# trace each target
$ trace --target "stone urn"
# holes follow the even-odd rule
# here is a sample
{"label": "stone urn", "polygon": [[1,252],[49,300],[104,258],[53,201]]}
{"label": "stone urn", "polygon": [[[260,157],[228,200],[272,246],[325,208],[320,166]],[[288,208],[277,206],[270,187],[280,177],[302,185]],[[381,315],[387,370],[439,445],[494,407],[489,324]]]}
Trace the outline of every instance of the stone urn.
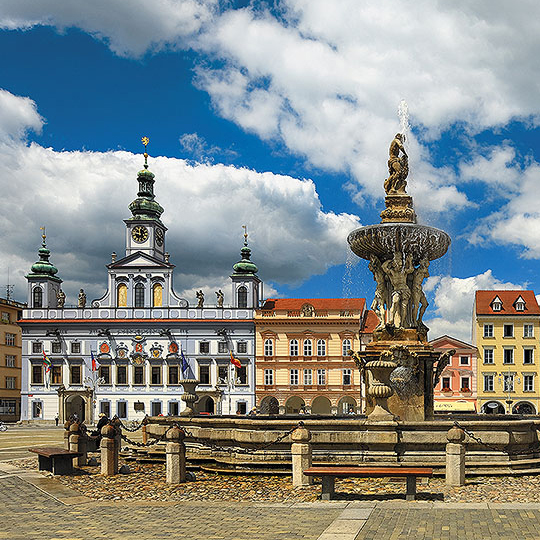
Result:
{"label": "stone urn", "polygon": [[199,383],[199,381],[195,379],[183,379],[178,382],[183,386],[184,392],[181,397],[182,401],[184,401],[186,405],[185,409],[180,413],[180,416],[192,416],[196,413],[193,408],[194,403],[198,400],[198,397],[194,390]]}
{"label": "stone urn", "polygon": [[370,378],[369,385],[366,393],[374,399],[375,405],[368,417],[368,421],[374,422],[395,421],[394,415],[389,411],[387,402],[388,398],[392,396],[394,392],[390,384],[390,375],[395,368],[399,367],[397,363],[390,360],[385,360],[380,359],[369,361],[365,364],[365,368],[370,374]]}

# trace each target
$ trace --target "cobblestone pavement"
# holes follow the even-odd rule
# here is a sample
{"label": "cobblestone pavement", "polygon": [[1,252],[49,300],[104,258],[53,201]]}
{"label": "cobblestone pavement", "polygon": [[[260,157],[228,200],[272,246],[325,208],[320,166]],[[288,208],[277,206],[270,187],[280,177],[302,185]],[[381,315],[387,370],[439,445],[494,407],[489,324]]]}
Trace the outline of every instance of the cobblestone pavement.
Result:
{"label": "cobblestone pavement", "polygon": [[0,432],[0,462],[8,460],[23,458],[29,456],[27,448],[33,446],[63,446],[64,430],[62,426],[21,426],[10,424],[7,431]]}

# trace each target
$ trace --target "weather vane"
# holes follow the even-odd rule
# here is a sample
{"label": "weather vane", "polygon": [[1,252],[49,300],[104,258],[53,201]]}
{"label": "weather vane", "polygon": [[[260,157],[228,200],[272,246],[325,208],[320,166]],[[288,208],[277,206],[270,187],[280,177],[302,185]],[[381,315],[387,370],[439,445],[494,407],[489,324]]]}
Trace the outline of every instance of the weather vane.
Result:
{"label": "weather vane", "polygon": [[247,227],[246,225],[242,225],[242,227],[244,230],[244,244],[247,245],[247,237],[248,239]]}
{"label": "weather vane", "polygon": [[45,244],[46,234],[46,230],[45,226],[40,227],[40,230],[43,231],[42,234],[43,244]]}
{"label": "weather vane", "polygon": [[147,168],[148,168],[147,160],[148,156],[147,150],[147,146],[149,142],[149,138],[145,136],[143,136],[141,140],[142,144],[144,145],[145,149],[144,155],[145,161],[144,167]]}

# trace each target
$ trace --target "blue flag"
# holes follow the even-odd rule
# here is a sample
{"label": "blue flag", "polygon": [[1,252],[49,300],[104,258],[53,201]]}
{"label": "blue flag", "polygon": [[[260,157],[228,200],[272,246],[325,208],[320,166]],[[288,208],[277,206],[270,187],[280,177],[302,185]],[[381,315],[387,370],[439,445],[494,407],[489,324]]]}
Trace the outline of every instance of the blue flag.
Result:
{"label": "blue flag", "polygon": [[182,351],[181,349],[182,365],[182,372],[184,376],[185,374],[189,367],[189,365],[184,355],[183,349]]}

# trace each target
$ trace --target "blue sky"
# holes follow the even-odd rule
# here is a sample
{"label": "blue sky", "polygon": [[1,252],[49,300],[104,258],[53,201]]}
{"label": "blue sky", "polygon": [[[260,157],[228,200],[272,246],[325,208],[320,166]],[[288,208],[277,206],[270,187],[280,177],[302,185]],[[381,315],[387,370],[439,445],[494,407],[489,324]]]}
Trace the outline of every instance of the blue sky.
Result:
{"label": "blue sky", "polygon": [[473,294],[476,288],[530,288],[540,293],[538,270],[540,228],[538,58],[540,39],[536,26],[540,9],[533,1],[510,7],[503,2],[455,2],[448,6],[435,2],[355,1],[289,0],[274,3],[218,2],[211,0],[110,1],[82,2],[5,0],[0,6],[0,46],[4,53],[0,84],[0,148],[3,158],[4,205],[1,275],[6,284],[8,266],[17,299],[25,300],[25,274],[36,257],[41,224],[47,226],[49,246],[69,299],[83,286],[92,299],[102,294],[111,251],[122,253],[127,206],[136,195],[136,173],[142,164],[140,137],[149,136],[150,169],[156,173],[156,198],[164,207],[171,261],[177,265],[176,289],[193,303],[195,289],[216,290],[224,285],[242,244],[241,224],[248,224],[253,255],[269,295],[312,297],[373,296],[374,282],[363,260],[348,270],[347,234],[355,227],[380,222],[388,145],[400,126],[397,109],[403,98],[410,112],[409,150],[411,165],[409,187],[421,222],[447,230],[454,242],[445,259],[431,264],[428,291],[431,337],[445,332],[469,340]]}

